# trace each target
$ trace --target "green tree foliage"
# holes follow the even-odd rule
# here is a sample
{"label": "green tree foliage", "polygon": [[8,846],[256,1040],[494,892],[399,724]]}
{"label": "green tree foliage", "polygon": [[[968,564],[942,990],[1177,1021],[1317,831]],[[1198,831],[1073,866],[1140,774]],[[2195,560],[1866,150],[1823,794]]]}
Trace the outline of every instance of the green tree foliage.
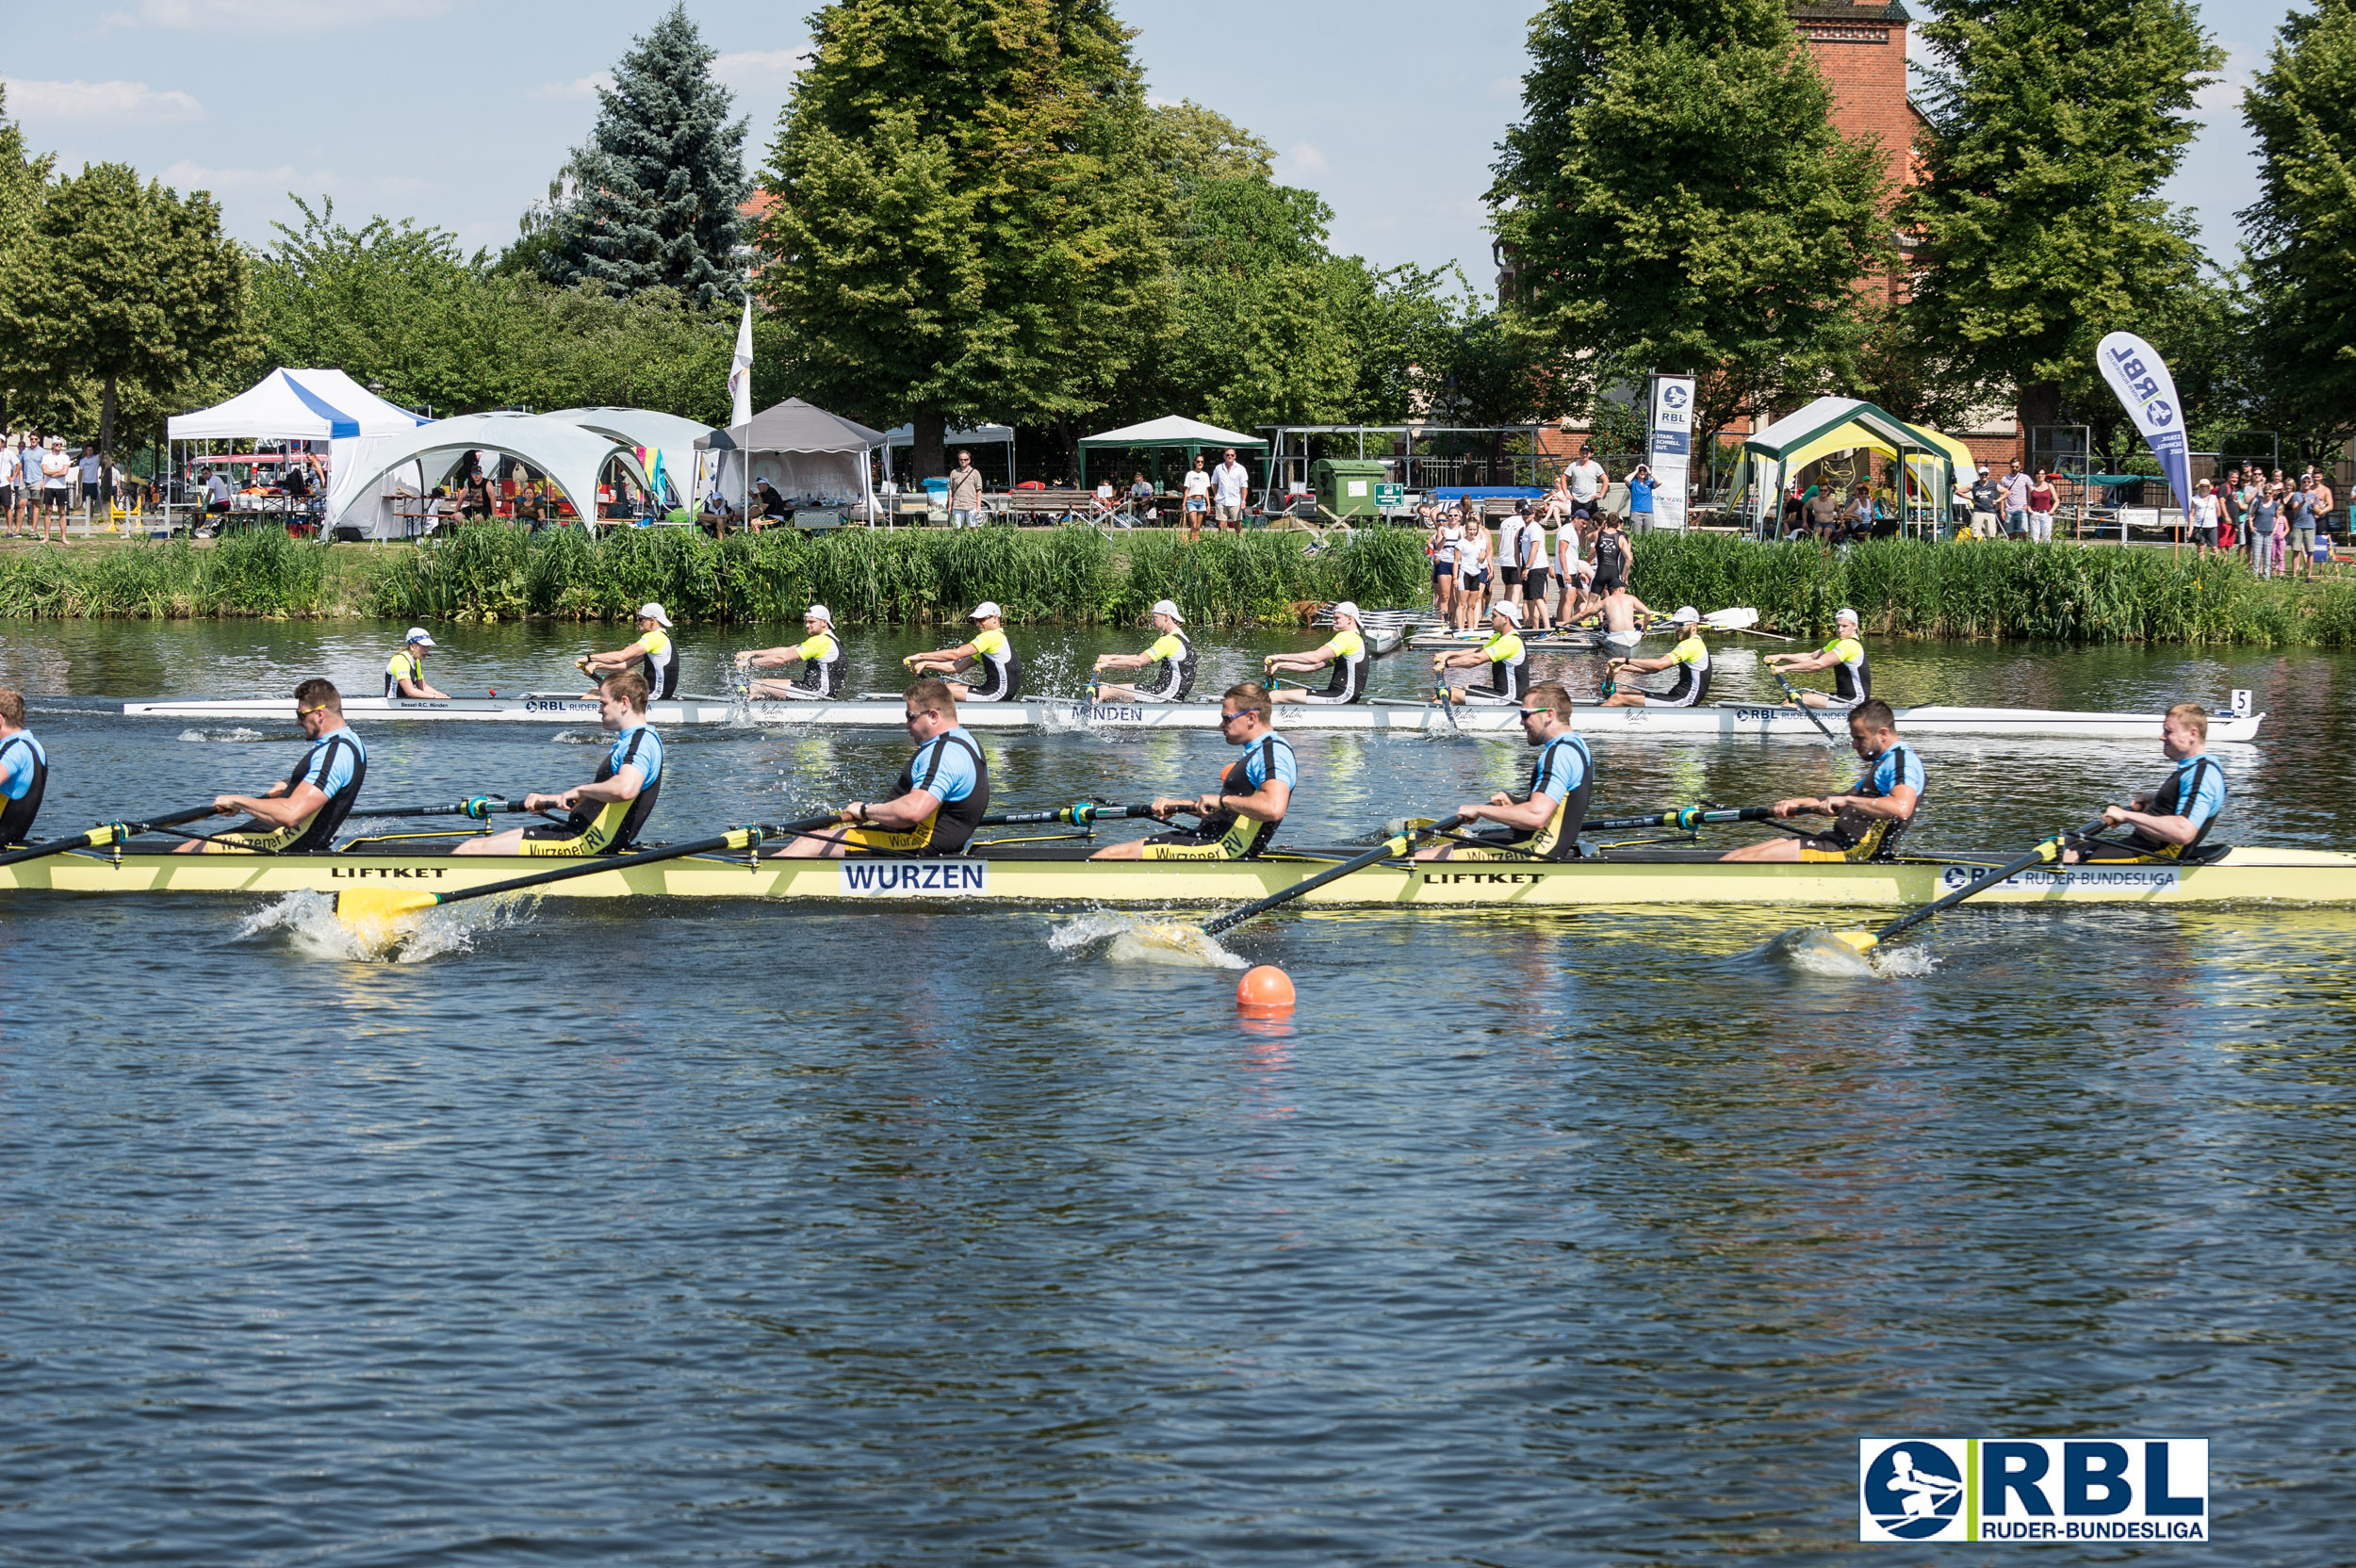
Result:
{"label": "green tree foliage", "polygon": [[2313,11],[2293,10],[2280,27],[2266,66],[2244,93],[2243,115],[2257,140],[2261,166],[2258,200],[2240,215],[2250,237],[2248,260],[2257,329],[2251,340],[2268,419],[2302,435],[2337,440],[2356,429],[2356,126],[2350,123],[2350,105],[2356,105],[2356,5],[2349,0],[2318,0]]}
{"label": "green tree foliage", "polygon": [[1831,97],[1778,0],[1551,0],[1531,22],[1522,121],[1508,132],[1490,193],[1496,231],[1512,257],[1512,321],[1530,337],[1561,407],[1581,413],[1598,393],[1657,369],[1690,369],[1699,376],[1697,419],[1705,432],[1774,405],[1854,384],[1871,320],[1854,284],[1887,264],[1882,154],[1873,144],[1845,142],[1830,126]]}
{"label": "green tree foliage", "polygon": [[[10,276],[12,256],[30,237],[55,163],[53,155],[32,155],[27,150],[20,125],[6,117],[6,84],[0,81],[0,281]],[[5,383],[8,367],[0,363],[0,429],[5,427],[15,404],[15,387]]]}
{"label": "green tree foliage", "polygon": [[592,283],[605,291],[625,296],[665,286],[700,306],[739,295],[741,270],[732,257],[743,229],[738,208],[751,189],[742,163],[746,122],[728,122],[733,95],[709,76],[715,55],[681,5],[677,5],[620,59],[612,87],[598,89],[600,110],[586,145],[575,151],[567,166],[575,188],[554,212],[554,238],[545,262],[549,275],[562,284]]}
{"label": "green tree foliage", "polygon": [[1956,373],[1983,391],[2013,386],[2024,427],[2055,424],[2066,398],[2082,407],[2097,401],[2096,343],[2110,330],[2148,331],[2178,294],[2201,283],[2191,220],[2158,196],[2193,135],[2192,96],[2223,60],[2188,0],[1928,0],[1933,19],[1921,30],[1946,60],[1931,76],[1922,145],[1925,177],[1900,207],[1901,220],[1920,236],[1907,335],[1952,356]]}

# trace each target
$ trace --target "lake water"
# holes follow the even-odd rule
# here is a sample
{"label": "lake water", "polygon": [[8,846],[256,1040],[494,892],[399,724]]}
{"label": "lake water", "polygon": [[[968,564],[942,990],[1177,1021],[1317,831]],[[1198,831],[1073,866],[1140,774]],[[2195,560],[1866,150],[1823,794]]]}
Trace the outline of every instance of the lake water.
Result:
{"label": "lake water", "polygon": [[[1234,955],[1288,970],[1301,998],[1288,1021],[1240,1022],[1231,970],[1157,960],[1049,916],[558,902],[477,919],[431,956],[358,963],[254,900],[0,896],[0,1560],[18,1562],[1556,1563],[1831,1561],[1853,1553],[1860,1436],[2206,1436],[2218,1544],[2244,1564],[2346,1562],[2356,1332],[2349,911],[2004,908],[1942,917],[1902,974],[1815,975],[1760,952],[1770,934],[1824,916],[1774,910],[1277,916],[1230,934]],[[0,680],[27,690],[55,766],[48,830],[259,786],[290,765],[293,727],[124,721],[100,698],[281,693],[314,672],[373,693],[399,626],[22,624],[6,628]],[[1879,644],[1876,686],[1891,698],[2144,710],[2249,687],[2270,715],[2257,747],[2231,748],[2231,840],[2346,849],[2352,660],[2332,654]],[[2155,746],[1931,740],[1922,847],[2021,848],[2159,776]],[[895,736],[677,731],[655,837],[782,816],[881,791],[905,756]],[[1528,754],[1503,742],[1303,735],[1296,835],[1341,838],[1522,783]],[[1001,808],[1197,791],[1231,757],[1211,735],[985,735]],[[542,727],[413,724],[368,730],[373,800],[562,786],[595,767],[596,737]],[[1844,784],[1855,764],[1808,744],[1614,743],[1599,748],[1599,808],[1755,801]],[[431,677],[450,692],[568,688],[572,655],[627,633],[542,627],[446,630]],[[1023,633],[1036,690],[1072,691],[1093,653],[1144,637]],[[1310,639],[1207,633],[1204,689]],[[850,633],[854,690],[889,689],[910,635]],[[2217,1549],[2052,1546],[2040,1561],[2207,1561]],[[1722,638],[1720,694],[1767,694],[1746,638]],[[689,633],[686,686],[714,690],[727,640]],[[1378,690],[1412,696],[1427,665],[1407,654],[1379,666]],[[1595,661],[1564,654],[1541,670],[1592,690]]]}

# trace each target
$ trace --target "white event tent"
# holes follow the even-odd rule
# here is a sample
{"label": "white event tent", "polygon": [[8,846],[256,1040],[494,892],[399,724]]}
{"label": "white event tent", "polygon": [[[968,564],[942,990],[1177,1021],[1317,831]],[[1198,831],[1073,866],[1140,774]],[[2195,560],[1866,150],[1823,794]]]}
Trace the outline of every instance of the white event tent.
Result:
{"label": "white event tent", "polygon": [[630,442],[561,416],[488,412],[443,419],[396,434],[365,438],[336,467],[327,511],[331,527],[356,526],[377,538],[404,531],[379,487],[386,476],[406,464],[417,463],[421,484],[428,490],[442,482],[466,453],[481,450],[507,454],[549,476],[583,520],[595,522],[599,479],[610,462],[643,487],[647,482]]}
{"label": "white event tent", "polygon": [[1268,440],[1229,431],[1185,416],[1169,416],[1080,439],[1080,484],[1086,488],[1088,462],[1090,450],[1137,449],[1182,449],[1190,460],[1205,449],[1234,448],[1240,453],[1266,454],[1269,445]]}
{"label": "white event tent", "polygon": [[702,487],[697,444],[714,433],[714,428],[685,417],[658,411],[609,406],[593,406],[557,410],[545,416],[566,421],[657,456],[651,461],[642,459],[652,480],[658,463],[679,505],[693,505]]}
{"label": "white event tent", "polygon": [[211,407],[169,418],[167,435],[172,443],[210,443],[240,440],[322,443],[328,447],[330,478],[339,478],[357,442],[407,433],[428,422],[423,416],[391,403],[365,389],[341,369],[280,368],[239,395]]}

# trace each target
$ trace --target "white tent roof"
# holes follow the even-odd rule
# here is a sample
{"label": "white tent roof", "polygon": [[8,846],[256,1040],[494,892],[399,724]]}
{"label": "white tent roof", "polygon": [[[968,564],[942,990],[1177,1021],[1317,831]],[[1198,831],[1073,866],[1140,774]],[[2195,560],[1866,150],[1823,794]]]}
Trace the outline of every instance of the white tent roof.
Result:
{"label": "white tent roof", "polygon": [[439,483],[466,451],[490,449],[516,457],[551,478],[584,519],[595,518],[597,480],[608,459],[618,457],[626,472],[643,485],[646,479],[628,443],[555,416],[490,412],[450,418],[356,444],[349,459],[336,466],[327,511],[331,520],[340,521],[351,507],[372,505],[381,480],[392,469],[412,461],[419,462],[427,487]]}
{"label": "white tent roof", "polygon": [[[970,430],[945,432],[944,446],[1005,444],[1014,442],[1015,433],[1011,427],[1004,424],[985,424]],[[886,433],[887,445],[896,448],[914,446],[913,427],[912,423],[895,427]]]}
{"label": "white tent roof", "polygon": [[1268,445],[1265,439],[1235,433],[1183,416],[1171,416],[1083,438],[1082,445],[1105,445],[1163,446],[1199,444],[1208,446],[1234,446],[1264,449]]}
{"label": "white tent roof", "polygon": [[242,394],[213,407],[169,418],[168,434],[171,439],[226,439],[331,440],[398,433],[427,423],[423,417],[376,397],[338,368],[278,368]]}
{"label": "white tent roof", "polygon": [[667,452],[692,453],[698,440],[712,433],[714,428],[681,416],[651,410],[600,406],[565,409],[552,412],[544,417],[567,421],[631,446],[661,449]]}

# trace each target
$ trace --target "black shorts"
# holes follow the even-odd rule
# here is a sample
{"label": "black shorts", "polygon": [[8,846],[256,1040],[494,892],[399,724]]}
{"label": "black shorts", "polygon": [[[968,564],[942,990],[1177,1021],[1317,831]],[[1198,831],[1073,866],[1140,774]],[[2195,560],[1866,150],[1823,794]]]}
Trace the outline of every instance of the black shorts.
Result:
{"label": "black shorts", "polygon": [[1500,580],[1502,584],[1508,586],[1521,585],[1525,579],[1524,568],[1508,566],[1500,568]]}
{"label": "black shorts", "polygon": [[1592,580],[1589,590],[1600,597],[1625,588],[1625,580],[1617,577],[1605,578],[1599,576]]}
{"label": "black shorts", "polygon": [[1528,568],[1525,572],[1526,596],[1535,598],[1543,598],[1546,589],[1549,571],[1546,568]]}

